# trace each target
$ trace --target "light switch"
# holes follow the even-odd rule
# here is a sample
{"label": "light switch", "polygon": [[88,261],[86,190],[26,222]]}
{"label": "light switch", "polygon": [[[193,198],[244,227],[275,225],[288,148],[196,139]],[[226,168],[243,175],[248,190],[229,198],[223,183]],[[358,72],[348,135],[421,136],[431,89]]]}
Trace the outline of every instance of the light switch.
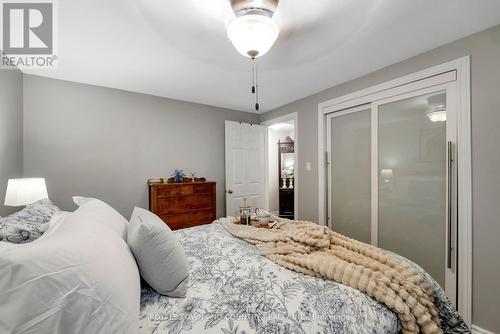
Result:
{"label": "light switch", "polygon": [[311,162],[306,162],[306,170],[307,172],[311,172],[312,168],[311,167]]}

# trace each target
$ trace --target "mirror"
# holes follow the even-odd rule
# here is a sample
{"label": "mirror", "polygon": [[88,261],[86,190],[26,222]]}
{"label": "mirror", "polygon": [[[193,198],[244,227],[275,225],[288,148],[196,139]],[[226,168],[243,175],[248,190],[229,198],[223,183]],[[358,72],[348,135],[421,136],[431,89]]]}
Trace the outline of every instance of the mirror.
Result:
{"label": "mirror", "polygon": [[284,140],[278,142],[279,154],[278,164],[279,180],[279,216],[283,218],[294,219],[294,170],[295,166],[294,143],[292,139],[287,136]]}
{"label": "mirror", "polygon": [[282,153],[281,156],[281,177],[284,178],[289,178],[294,176],[294,153]]}

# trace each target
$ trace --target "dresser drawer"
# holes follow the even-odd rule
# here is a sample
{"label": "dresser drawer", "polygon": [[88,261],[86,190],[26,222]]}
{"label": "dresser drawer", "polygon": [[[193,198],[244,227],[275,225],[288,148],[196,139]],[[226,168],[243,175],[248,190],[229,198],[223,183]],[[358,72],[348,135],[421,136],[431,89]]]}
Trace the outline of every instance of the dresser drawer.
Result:
{"label": "dresser drawer", "polygon": [[159,197],[157,206],[158,205],[157,209],[159,214],[167,214],[174,213],[183,212],[202,209],[210,209],[214,207],[214,196],[211,194],[196,194],[196,195],[164,197]]}
{"label": "dresser drawer", "polygon": [[160,187],[157,190],[157,197],[173,196],[177,196],[190,195],[194,193],[194,190],[192,185],[174,185],[170,186]]}
{"label": "dresser drawer", "polygon": [[160,218],[169,225],[172,230],[207,224],[211,223],[215,220],[214,211],[213,209],[208,209],[206,210],[198,210],[189,212],[172,214],[166,214],[160,215]]}
{"label": "dresser drawer", "polygon": [[213,183],[198,183],[200,184],[195,184],[193,185],[194,189],[194,192],[197,194],[214,194],[215,192],[215,184]]}
{"label": "dresser drawer", "polygon": [[157,197],[181,196],[195,194],[212,194],[214,191],[214,184],[181,184],[177,185],[171,185],[157,188]]}

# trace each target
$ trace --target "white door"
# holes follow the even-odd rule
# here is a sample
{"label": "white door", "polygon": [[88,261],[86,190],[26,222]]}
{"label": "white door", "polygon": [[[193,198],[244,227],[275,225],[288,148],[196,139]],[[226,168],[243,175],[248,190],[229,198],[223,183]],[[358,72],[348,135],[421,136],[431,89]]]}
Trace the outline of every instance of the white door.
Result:
{"label": "white door", "polygon": [[226,188],[226,215],[233,217],[246,198],[246,203],[254,208],[259,207],[264,208],[264,197],[265,167],[264,163],[265,127],[263,126],[236,122],[225,121],[225,154]]}

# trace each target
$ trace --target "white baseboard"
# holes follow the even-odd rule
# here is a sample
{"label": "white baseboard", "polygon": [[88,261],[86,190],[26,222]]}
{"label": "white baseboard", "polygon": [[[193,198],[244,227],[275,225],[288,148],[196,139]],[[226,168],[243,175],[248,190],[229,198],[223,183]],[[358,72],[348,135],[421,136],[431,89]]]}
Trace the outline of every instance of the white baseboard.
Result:
{"label": "white baseboard", "polygon": [[475,325],[472,325],[472,333],[475,334],[495,334],[495,333],[484,329]]}

